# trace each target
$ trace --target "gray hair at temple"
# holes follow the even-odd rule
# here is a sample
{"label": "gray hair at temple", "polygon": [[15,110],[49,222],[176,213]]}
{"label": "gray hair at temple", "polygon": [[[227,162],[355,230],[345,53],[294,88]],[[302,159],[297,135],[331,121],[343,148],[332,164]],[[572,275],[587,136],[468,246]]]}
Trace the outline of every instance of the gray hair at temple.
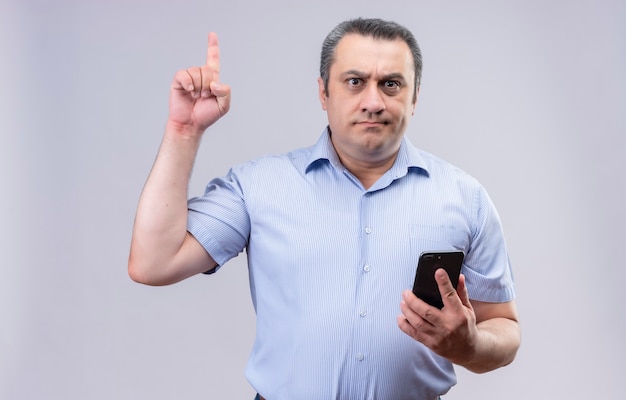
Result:
{"label": "gray hair at temple", "polygon": [[355,34],[376,39],[391,40],[401,39],[407,44],[413,56],[415,77],[415,89],[413,101],[417,101],[417,90],[420,84],[422,68],[422,57],[420,49],[416,40],[412,33],[406,28],[394,22],[377,19],[365,19],[359,18],[345,21],[336,26],[327,36],[322,45],[320,68],[320,75],[324,83],[324,88],[328,94],[328,86],[330,67],[334,61],[335,49],[341,39],[348,34]]}

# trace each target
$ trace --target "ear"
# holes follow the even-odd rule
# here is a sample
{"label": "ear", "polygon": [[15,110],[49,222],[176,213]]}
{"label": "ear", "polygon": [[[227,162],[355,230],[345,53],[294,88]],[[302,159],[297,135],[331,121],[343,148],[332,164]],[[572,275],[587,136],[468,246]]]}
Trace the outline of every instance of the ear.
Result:
{"label": "ear", "polygon": [[420,89],[420,86],[418,86],[415,93],[414,100],[412,105],[412,109],[411,113],[412,117],[414,115],[416,106],[418,102]]}
{"label": "ear", "polygon": [[326,102],[327,98],[326,91],[323,80],[320,76],[318,79],[318,89],[319,97],[322,107],[323,110],[327,110],[327,106]]}

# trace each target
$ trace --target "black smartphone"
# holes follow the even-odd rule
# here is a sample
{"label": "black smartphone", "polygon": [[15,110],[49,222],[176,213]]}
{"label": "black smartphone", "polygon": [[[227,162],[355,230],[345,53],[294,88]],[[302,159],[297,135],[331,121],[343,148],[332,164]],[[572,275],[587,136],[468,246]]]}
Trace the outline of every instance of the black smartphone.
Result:
{"label": "black smartphone", "polygon": [[456,289],[458,280],[465,255],[463,251],[447,251],[445,252],[425,252],[420,255],[416,272],[413,288],[413,292],[415,295],[429,304],[440,309],[443,308],[443,304],[439,289],[434,277],[434,274],[437,269],[442,268],[447,272],[452,283]]}

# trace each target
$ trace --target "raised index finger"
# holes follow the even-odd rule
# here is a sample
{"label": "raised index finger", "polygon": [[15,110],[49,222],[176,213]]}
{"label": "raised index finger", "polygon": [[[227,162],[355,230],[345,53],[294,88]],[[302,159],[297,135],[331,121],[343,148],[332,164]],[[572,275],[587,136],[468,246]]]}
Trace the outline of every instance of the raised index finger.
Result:
{"label": "raised index finger", "polygon": [[218,39],[216,32],[211,32],[208,37],[208,46],[207,51],[206,64],[213,73],[213,81],[219,82],[219,77],[220,59]]}

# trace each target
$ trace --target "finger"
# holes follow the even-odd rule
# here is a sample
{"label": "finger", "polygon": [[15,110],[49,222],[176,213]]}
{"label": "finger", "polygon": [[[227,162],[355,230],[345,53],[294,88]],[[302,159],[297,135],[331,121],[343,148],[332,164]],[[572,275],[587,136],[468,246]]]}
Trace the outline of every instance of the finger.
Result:
{"label": "finger", "polygon": [[216,32],[210,32],[208,38],[208,43],[206,61],[206,65],[211,72],[212,77],[212,81],[219,82],[220,60],[220,56],[218,38]]}
{"label": "finger", "polygon": [[402,313],[401,315],[397,316],[397,324],[401,331],[414,338],[418,337],[418,332],[410,323]]}
{"label": "finger", "polygon": [[472,308],[472,306],[469,298],[469,294],[467,288],[465,284],[465,277],[462,273],[459,277],[459,279],[457,287],[457,295],[458,295],[460,299],[462,304],[467,307]]}
{"label": "finger", "polygon": [[187,70],[182,70],[177,72],[175,76],[172,84],[172,88],[177,90],[181,90],[191,92],[194,90],[194,85],[193,80],[191,76]]}
{"label": "finger", "polygon": [[402,294],[402,300],[400,306],[401,312],[412,326],[421,330],[434,326],[438,320],[436,315],[432,312],[436,309],[415,296],[410,290],[405,290]]}
{"label": "finger", "polygon": [[213,80],[213,74],[211,70],[205,65],[200,68],[201,87],[199,90],[201,96],[206,98],[211,95],[211,84]]}
{"label": "finger", "polygon": [[409,336],[427,346],[432,345],[434,334],[433,328],[431,326],[424,322],[423,325],[415,325],[410,321],[406,317],[403,313],[397,316],[397,324],[400,330]]}
{"label": "finger", "polygon": [[198,98],[202,90],[202,71],[200,67],[191,67],[186,70],[188,75],[191,80],[193,88],[191,89],[191,93],[194,98]]}
{"label": "finger", "polygon": [[178,71],[175,76],[172,85],[172,89],[188,92],[192,97],[196,98],[200,96],[201,81],[199,69],[198,67],[193,67],[188,69]]}
{"label": "finger", "polygon": [[447,273],[443,268],[439,268],[435,273],[435,279],[437,282],[444,306],[445,307],[454,307],[458,308],[461,304],[461,300],[460,300],[456,290],[452,284]]}

